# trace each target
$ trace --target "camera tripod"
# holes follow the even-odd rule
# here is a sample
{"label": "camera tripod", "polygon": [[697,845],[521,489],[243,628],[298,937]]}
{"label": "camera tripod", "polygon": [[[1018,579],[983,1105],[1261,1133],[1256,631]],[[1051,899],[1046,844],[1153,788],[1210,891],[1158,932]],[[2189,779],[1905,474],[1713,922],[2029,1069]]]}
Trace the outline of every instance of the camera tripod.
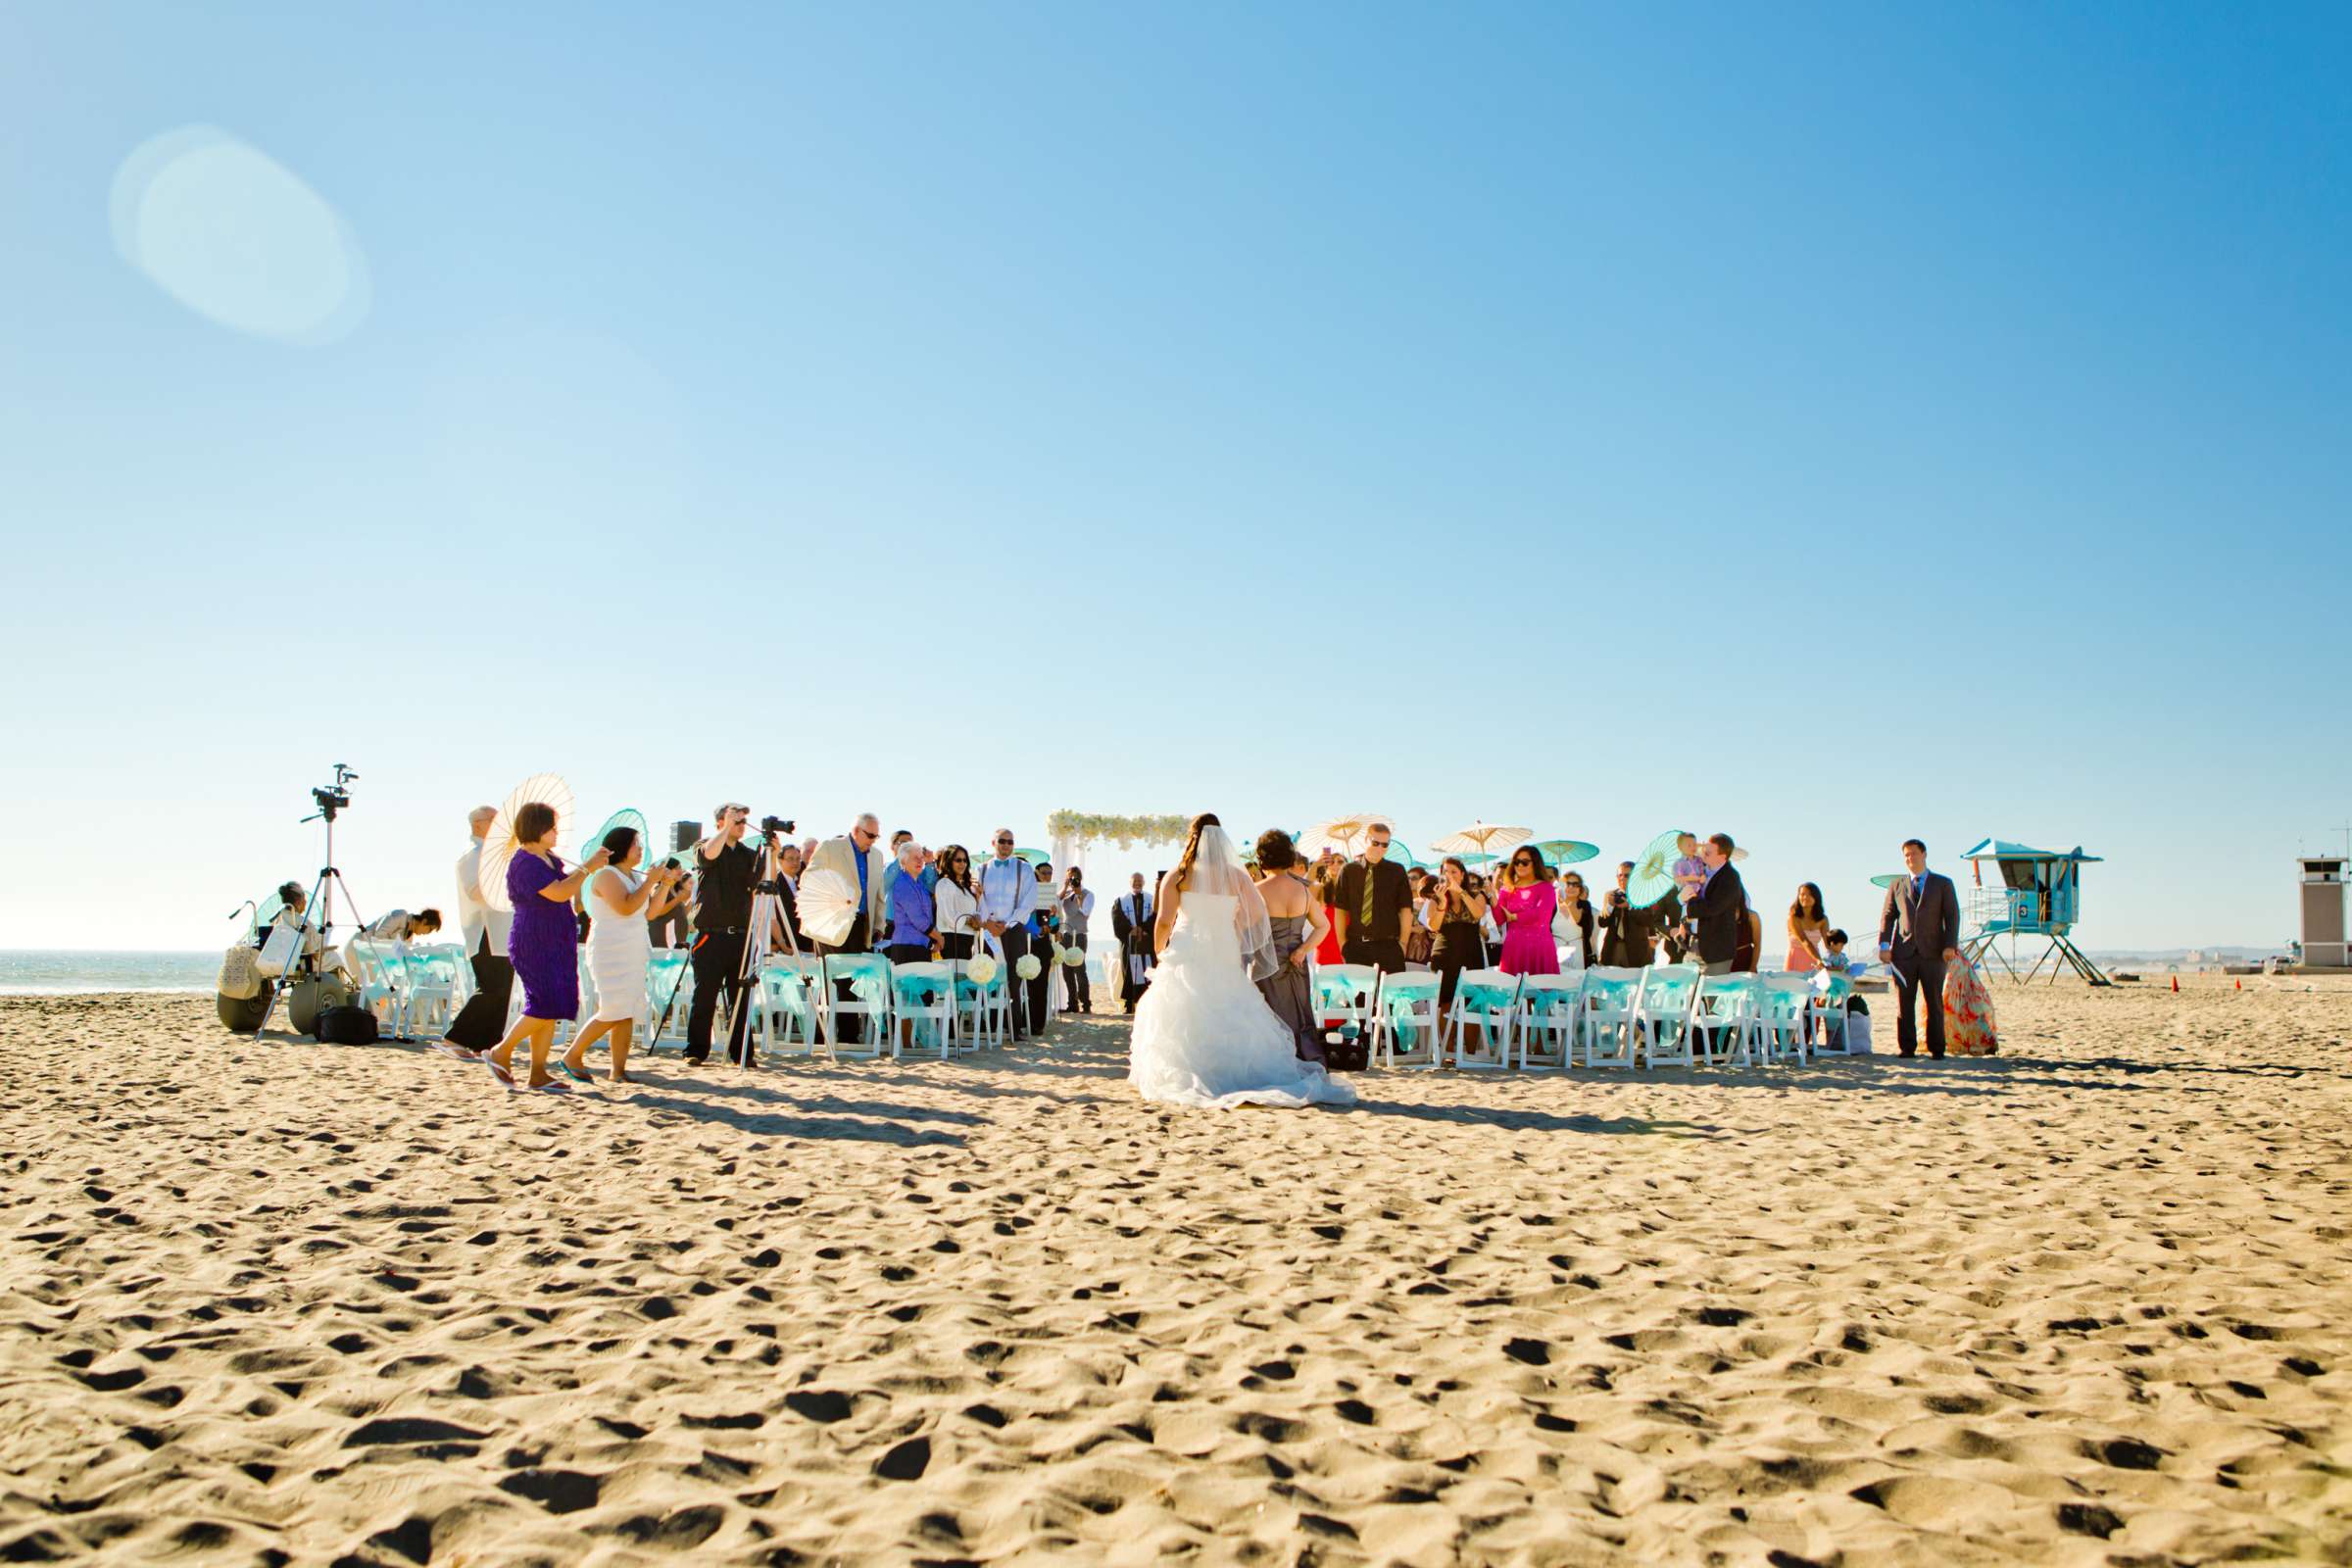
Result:
{"label": "camera tripod", "polygon": [[358,776],[344,764],[335,763],[335,783],[312,790],[319,809],[301,821],[322,821],[325,839],[324,863],[318,871],[301,918],[302,943],[297,955],[297,967],[278,978],[255,1031],[257,1037],[266,1030],[280,997],[290,992],[299,973],[312,972],[313,956],[307,950],[307,938],[315,923],[320,937],[320,953],[331,951],[333,892],[340,887],[357,930],[365,931],[366,925],[357,901],[334,861],[332,843],[336,814],[351,803],[346,784]]}
{"label": "camera tripod", "polygon": [[[757,1051],[751,1035],[750,1013],[760,969],[777,929],[783,930],[787,952],[796,958],[805,956],[791,922],[781,917],[782,873],[778,859],[780,846],[774,833],[763,833],[760,849],[760,873],[755,884],[753,904],[737,976],[736,999],[727,1014],[728,1058],[749,1069],[757,1064]],[[675,1004],[678,988],[673,986],[669,1000],[649,1035],[648,1046],[659,1039]],[[819,1019],[825,1018],[824,987],[820,984],[812,988]],[[739,1017],[744,1035],[739,1059],[733,1046]],[[703,860],[699,845],[692,852],[699,875]]]}

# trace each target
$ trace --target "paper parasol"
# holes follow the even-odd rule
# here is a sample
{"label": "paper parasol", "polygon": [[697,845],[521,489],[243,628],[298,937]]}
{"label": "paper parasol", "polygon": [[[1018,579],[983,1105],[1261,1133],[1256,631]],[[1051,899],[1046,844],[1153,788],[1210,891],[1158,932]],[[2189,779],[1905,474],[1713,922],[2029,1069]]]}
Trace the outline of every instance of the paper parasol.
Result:
{"label": "paper parasol", "polygon": [[1407,845],[1401,841],[1393,837],[1386,854],[1387,859],[1407,867],[1412,867],[1420,864]]}
{"label": "paper parasol", "polygon": [[1048,851],[1031,848],[1017,848],[1012,851],[1013,857],[1030,861],[1033,867],[1038,864],[1051,864],[1051,855]]}
{"label": "paper parasol", "polygon": [[847,942],[860,909],[857,887],[838,872],[822,869],[804,872],[797,888],[797,907],[802,927],[810,937],[830,947],[838,947]]}
{"label": "paper parasol", "polygon": [[1335,850],[1344,855],[1350,854],[1353,842],[1365,835],[1373,823],[1392,821],[1391,817],[1378,813],[1358,812],[1334,818],[1306,829],[1298,841],[1300,852],[1311,858],[1328,850]]}
{"label": "paper parasol", "polygon": [[1485,823],[1481,820],[1464,829],[1432,841],[1430,847],[1435,851],[1457,854],[1498,854],[1531,840],[1534,830],[1521,826],[1501,826]]}
{"label": "paper parasol", "polygon": [[648,825],[643,813],[633,808],[623,808],[614,812],[589,837],[581,841],[577,846],[578,858],[583,860],[600,849],[606,836],[617,828],[628,827],[635,829],[639,845],[649,862],[655,852],[649,837]]}
{"label": "paper parasol", "polygon": [[1676,829],[1659,834],[1635,858],[1635,868],[1628,880],[1627,900],[1636,906],[1649,906],[1677,890],[1670,871],[1678,855],[1678,842],[1682,830]]}
{"label": "paper parasol", "polygon": [[1542,841],[1534,846],[1551,865],[1561,866],[1579,863],[1596,858],[1600,852],[1596,845],[1575,840],[1560,839]]}
{"label": "paper parasol", "polygon": [[1870,880],[1872,885],[1883,890],[1891,888],[1897,883],[1906,879],[1904,873],[1888,873],[1872,876]]}
{"label": "paper parasol", "polygon": [[489,826],[481,853],[478,885],[485,906],[500,911],[512,911],[507,885],[508,866],[520,847],[513,824],[523,806],[539,802],[554,808],[560,834],[575,813],[572,790],[559,774],[541,773],[526,779],[510,794]]}

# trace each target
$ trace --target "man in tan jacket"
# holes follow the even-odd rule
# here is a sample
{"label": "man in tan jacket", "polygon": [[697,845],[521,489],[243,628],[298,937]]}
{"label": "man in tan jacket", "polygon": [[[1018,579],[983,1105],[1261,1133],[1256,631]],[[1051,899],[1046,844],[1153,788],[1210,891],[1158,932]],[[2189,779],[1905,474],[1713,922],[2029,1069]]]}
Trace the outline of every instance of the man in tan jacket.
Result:
{"label": "man in tan jacket", "polygon": [[[804,874],[830,870],[858,891],[859,910],[850,931],[840,944],[816,944],[820,953],[866,953],[874,948],[882,934],[885,904],[885,872],[890,861],[881,847],[878,817],[869,811],[860,815],[848,834],[818,844]],[[855,1043],[861,1038],[860,1021],[856,1015],[833,1014],[840,1028],[838,1043]],[[849,988],[843,983],[838,993],[847,998]]]}

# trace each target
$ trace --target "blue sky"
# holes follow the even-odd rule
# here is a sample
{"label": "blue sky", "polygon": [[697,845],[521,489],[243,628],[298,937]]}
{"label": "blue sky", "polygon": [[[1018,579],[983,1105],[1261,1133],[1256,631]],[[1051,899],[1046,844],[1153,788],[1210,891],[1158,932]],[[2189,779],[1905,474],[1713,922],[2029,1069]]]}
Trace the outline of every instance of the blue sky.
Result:
{"label": "blue sky", "polygon": [[[2279,941],[2292,934],[2292,854],[2352,814],[2343,715],[2347,414],[2352,414],[2352,13],[2338,6],[1466,6],[348,7],[120,5],[0,12],[0,511],[10,584],[0,805],[38,896],[0,908],[0,946],[207,946],[232,903],[318,861],[304,792],[339,760],[363,774],[341,859],[368,905],[442,903],[465,808],[542,768],[565,772],[594,816],[626,803],[663,820],[738,796],[830,833],[867,804],[930,841],[1041,829],[1048,809],[1217,810],[1245,830],[1377,808],[1415,844],[1478,815],[1629,850],[1675,822],[1740,836],[1760,906],[1811,876],[1851,925],[1907,833],[1948,857],[1987,833],[2100,851],[2082,935],[2096,947]],[[331,342],[282,342],[193,310],[117,250],[109,194],[139,148],[193,125],[272,159],[337,216],[368,282]],[[266,294],[277,235],[197,210]]]}

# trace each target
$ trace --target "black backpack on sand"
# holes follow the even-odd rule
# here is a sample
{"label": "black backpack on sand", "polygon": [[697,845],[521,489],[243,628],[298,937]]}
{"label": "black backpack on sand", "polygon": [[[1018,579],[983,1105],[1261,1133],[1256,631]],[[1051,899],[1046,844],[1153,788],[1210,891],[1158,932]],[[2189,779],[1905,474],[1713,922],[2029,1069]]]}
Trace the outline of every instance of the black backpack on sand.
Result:
{"label": "black backpack on sand", "polygon": [[353,1005],[334,1005],[321,1010],[317,1020],[315,1039],[321,1043],[348,1045],[372,1044],[378,1041],[377,1021],[372,1011]]}

